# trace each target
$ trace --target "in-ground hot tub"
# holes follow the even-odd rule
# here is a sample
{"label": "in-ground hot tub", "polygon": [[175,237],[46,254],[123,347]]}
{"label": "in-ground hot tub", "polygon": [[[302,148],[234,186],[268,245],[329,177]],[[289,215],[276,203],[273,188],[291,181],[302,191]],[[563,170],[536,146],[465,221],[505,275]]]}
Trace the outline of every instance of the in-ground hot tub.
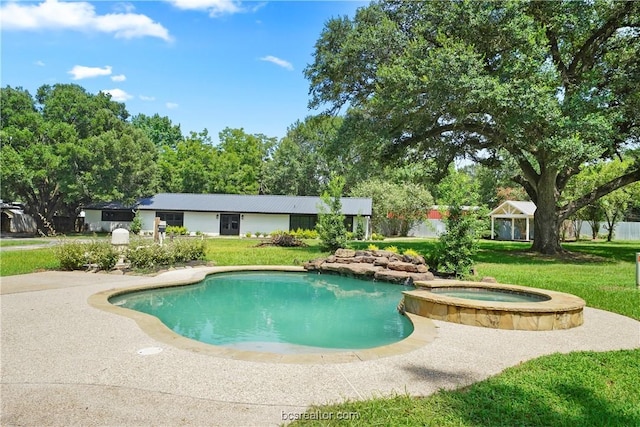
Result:
{"label": "in-ground hot tub", "polygon": [[480,282],[446,281],[415,282],[418,290],[404,292],[404,311],[433,319],[469,325],[514,330],[545,330],[568,329],[582,325],[585,301],[573,295],[552,291],[513,285]]}

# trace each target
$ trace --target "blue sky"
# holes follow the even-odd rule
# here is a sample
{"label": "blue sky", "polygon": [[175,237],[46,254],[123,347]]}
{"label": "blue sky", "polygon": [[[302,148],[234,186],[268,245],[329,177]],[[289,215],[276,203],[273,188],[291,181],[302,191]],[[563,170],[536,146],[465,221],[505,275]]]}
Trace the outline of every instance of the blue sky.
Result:
{"label": "blue sky", "polygon": [[1,43],[1,86],[23,87],[33,94],[42,84],[77,83],[92,93],[108,91],[114,99],[125,103],[130,114],[158,114],[169,117],[174,124],[180,124],[183,134],[207,128],[216,143],[218,133],[226,127],[242,128],[248,133],[262,133],[268,136],[281,138],[295,121],[316,113],[307,109],[309,84],[303,75],[303,69],[311,62],[315,44],[327,20],[344,15],[353,16],[356,9],[368,2],[344,1],[293,1],[241,2],[229,0],[179,0],[122,2],[102,1],[3,1],[0,7]]}

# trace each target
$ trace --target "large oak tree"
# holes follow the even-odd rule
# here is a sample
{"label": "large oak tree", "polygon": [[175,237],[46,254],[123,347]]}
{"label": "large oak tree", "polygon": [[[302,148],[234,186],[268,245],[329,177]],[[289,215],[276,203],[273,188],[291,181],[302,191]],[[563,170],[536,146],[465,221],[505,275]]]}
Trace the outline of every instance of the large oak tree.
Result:
{"label": "large oak tree", "polygon": [[633,153],[639,142],[640,75],[640,2],[590,1],[530,2],[429,1],[425,2],[381,1],[359,9],[353,19],[342,17],[328,21],[315,46],[314,61],[304,71],[310,82],[311,108],[325,107],[334,112],[347,109],[383,138],[386,152],[419,158],[432,157],[442,162],[443,168],[457,156],[465,156],[488,165],[509,162],[513,164],[513,179],[522,185],[536,206],[533,250],[549,254],[560,251],[559,224],[580,208],[617,189],[640,179],[640,161],[637,157],[621,175],[572,200],[562,202],[561,195],[568,181],[585,163],[603,161]]}

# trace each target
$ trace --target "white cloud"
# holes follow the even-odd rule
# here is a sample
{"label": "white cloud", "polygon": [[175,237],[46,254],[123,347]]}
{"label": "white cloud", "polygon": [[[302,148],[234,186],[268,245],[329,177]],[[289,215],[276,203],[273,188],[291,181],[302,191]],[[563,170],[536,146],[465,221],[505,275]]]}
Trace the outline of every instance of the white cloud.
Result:
{"label": "white cloud", "polygon": [[95,31],[113,34],[116,38],[157,37],[167,41],[172,40],[167,29],[147,16],[128,12],[97,15],[94,6],[87,2],[60,2],[56,0],[45,0],[44,2],[36,4],[12,2],[6,3],[0,7],[0,25],[6,30],[55,30],[64,29],[80,31]]}
{"label": "white cloud", "polygon": [[279,66],[289,70],[293,70],[293,67],[291,63],[287,61],[274,56],[269,55],[264,57],[260,58],[260,60],[273,63]]}
{"label": "white cloud", "polygon": [[45,66],[45,64],[42,60],[38,60],[33,63],[38,66],[43,67]]}
{"label": "white cloud", "polygon": [[115,82],[121,82],[126,80],[126,76],[123,74],[119,74],[121,75],[115,75],[111,77],[111,80]]}
{"label": "white cloud", "polygon": [[178,104],[176,103],[168,102],[165,104],[168,109],[174,109],[178,107]]}
{"label": "white cloud", "polygon": [[155,101],[155,97],[149,96],[139,95],[139,98],[143,101]]}
{"label": "white cloud", "polygon": [[124,102],[134,97],[123,90],[116,88],[117,89],[112,89],[102,90],[102,92],[110,94],[113,101],[122,102]]}
{"label": "white cloud", "polygon": [[68,73],[72,75],[72,80],[77,80],[101,76],[106,76],[111,74],[112,70],[112,66],[106,66],[102,68],[98,67],[90,67],[75,65]]}
{"label": "white cloud", "polygon": [[240,2],[235,0],[168,0],[174,7],[185,10],[198,10],[207,11],[211,17],[215,17],[226,14],[230,14],[244,12],[244,9],[240,6]]}

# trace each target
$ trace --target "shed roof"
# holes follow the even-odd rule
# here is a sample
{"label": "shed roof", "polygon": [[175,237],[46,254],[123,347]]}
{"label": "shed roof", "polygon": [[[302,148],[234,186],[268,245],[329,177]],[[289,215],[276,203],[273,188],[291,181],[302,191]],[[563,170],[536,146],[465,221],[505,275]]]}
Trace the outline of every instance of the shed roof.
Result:
{"label": "shed roof", "polygon": [[491,216],[499,216],[503,217],[518,216],[530,216],[532,219],[537,208],[534,202],[528,201],[511,201],[509,200],[504,202],[497,207],[488,214]]}
{"label": "shed roof", "polygon": [[[141,199],[137,207],[141,210],[170,211],[225,212],[244,213],[317,214],[319,205],[323,204],[320,197],[306,196],[258,195],[206,194],[161,193],[154,196]],[[348,215],[359,215],[370,216],[372,212],[372,198],[341,198],[343,214]]]}

